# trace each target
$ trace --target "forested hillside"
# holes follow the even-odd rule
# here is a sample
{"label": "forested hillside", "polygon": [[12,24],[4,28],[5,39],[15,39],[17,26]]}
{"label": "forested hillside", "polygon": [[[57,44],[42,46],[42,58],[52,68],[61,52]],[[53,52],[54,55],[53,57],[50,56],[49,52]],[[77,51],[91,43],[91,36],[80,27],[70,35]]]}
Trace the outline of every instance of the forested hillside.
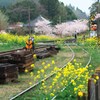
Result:
{"label": "forested hillside", "polygon": [[72,10],[78,19],[87,19],[88,17],[85,12],[84,12],[77,7],[76,9],[75,7],[71,5],[67,6]]}
{"label": "forested hillside", "polygon": [[10,5],[14,4],[19,1],[22,1],[20,0],[0,0],[0,6],[5,6],[6,7]]}
{"label": "forested hillside", "polygon": [[48,19],[50,19],[52,22],[54,24],[63,22],[73,20],[81,17],[86,18],[85,13],[84,13],[79,9],[77,8],[76,12],[74,12],[72,8],[67,6],[66,4],[66,6],[61,2],[60,2],[57,0],[0,0],[0,8],[2,12],[7,15],[9,19],[9,23],[11,23],[18,22],[18,21],[26,23],[28,20],[28,15],[29,17],[28,13],[29,7],[30,9],[30,16],[31,20],[34,20],[37,16],[41,15]]}
{"label": "forested hillside", "polygon": [[[7,7],[15,4],[19,2],[23,1],[25,0],[0,0],[0,7]],[[39,0],[32,0],[36,3],[38,3]]]}

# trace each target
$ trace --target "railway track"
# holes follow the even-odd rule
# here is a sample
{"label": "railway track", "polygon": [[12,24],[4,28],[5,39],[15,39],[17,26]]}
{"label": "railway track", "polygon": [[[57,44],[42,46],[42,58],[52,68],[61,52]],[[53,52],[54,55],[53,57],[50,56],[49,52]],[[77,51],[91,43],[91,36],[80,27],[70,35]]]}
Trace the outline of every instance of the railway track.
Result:
{"label": "railway track", "polygon": [[[32,54],[37,54],[38,56],[38,53],[43,53],[43,51],[44,51],[51,47],[55,47],[55,45],[53,44],[49,45],[42,45],[41,47],[41,45],[35,48],[34,53]],[[11,51],[0,52],[0,58],[4,57],[2,56],[10,55],[15,52],[17,52],[24,51],[22,52],[27,51],[25,48],[19,48],[21,49],[9,50]],[[57,47],[56,46],[56,48],[57,48]],[[0,61],[0,63],[1,63],[1,62]]]}
{"label": "railway track", "polygon": [[[46,44],[35,48],[35,53],[40,53],[38,52],[44,53],[42,51],[44,51],[45,48],[49,48],[51,46],[55,47],[54,46],[56,45],[48,45]],[[9,55],[13,52],[25,50],[24,48],[20,48],[22,49],[18,49],[5,52],[0,52],[0,57],[3,56]],[[54,74],[47,75],[49,76],[44,79],[43,80],[47,80],[51,77],[55,75],[57,72],[52,73]],[[72,49],[71,49],[67,44],[68,48],[70,48],[70,49],[73,54],[72,59],[68,60],[70,61],[74,59],[74,53]],[[35,87],[41,83],[42,81],[42,80],[38,82],[39,83],[34,84],[33,88],[34,87]],[[64,68],[66,64],[61,68],[63,69]],[[28,87],[27,91],[30,90]],[[39,49],[44,49],[42,50],[41,50]],[[32,88],[33,87],[31,87],[31,88]],[[22,94],[23,94],[23,93],[22,92]],[[40,50],[40,51],[39,51],[39,50]]]}
{"label": "railway track", "polygon": [[[44,41],[40,41],[36,47],[35,46],[35,51],[41,48],[47,48],[45,47],[55,46],[55,44],[54,43],[58,41],[66,41],[67,43],[74,42],[75,42],[75,39],[68,39],[66,40],[58,40]],[[18,48],[20,49],[16,49],[8,51],[0,52],[0,56],[3,55],[7,55],[13,52],[20,50],[24,50],[26,48]]]}
{"label": "railway track", "polygon": [[[49,75],[45,78],[33,85],[25,90],[21,92],[17,95],[10,99],[11,100],[13,100],[21,96],[27,92],[33,89],[39,85],[42,81],[44,81],[48,80],[55,75],[58,71],[53,72],[55,73]],[[70,60],[67,62],[70,62],[74,59],[75,55],[75,53],[71,47],[67,44],[66,44],[69,49],[70,47],[71,53],[72,51],[72,56]],[[90,60],[91,62],[91,57],[87,51],[82,48],[81,48],[89,57],[88,61],[87,61],[86,65],[84,65],[85,68],[88,64],[89,66]],[[76,80],[78,77],[79,76],[74,76],[76,77],[72,80]],[[65,90],[66,88],[65,86],[61,91],[61,92]],[[56,99],[57,95],[56,96],[52,98],[52,100]],[[67,63],[61,68],[62,70],[67,64]],[[78,48],[78,45],[77,44],[73,44],[76,45]],[[68,87],[70,84],[72,83],[68,84]]]}
{"label": "railway track", "polygon": [[[27,92],[33,89],[41,83],[43,82],[41,81],[45,81],[48,80],[55,75],[58,71],[53,72],[55,73],[50,74],[45,78],[41,80],[35,84],[23,91],[18,94],[10,99],[11,100],[13,100],[21,96]],[[72,53],[72,55],[68,62],[71,62],[74,58],[75,54],[72,49],[71,49],[69,45],[66,45],[70,50]],[[65,66],[66,67],[67,62],[64,66],[63,64],[63,67],[61,67],[62,70]]]}
{"label": "railway track", "polygon": [[[89,55],[89,57],[88,61],[87,62],[84,66],[85,67],[89,65],[91,61],[91,54],[90,56],[89,54],[85,49],[81,48],[85,53]],[[61,92],[62,92],[72,83],[70,82],[67,86],[62,89]],[[57,96],[58,96],[58,94],[54,96],[51,100],[56,100]],[[73,78],[74,81],[77,80],[78,76],[75,76],[75,78]],[[75,44],[76,46],[81,47],[79,45]]]}

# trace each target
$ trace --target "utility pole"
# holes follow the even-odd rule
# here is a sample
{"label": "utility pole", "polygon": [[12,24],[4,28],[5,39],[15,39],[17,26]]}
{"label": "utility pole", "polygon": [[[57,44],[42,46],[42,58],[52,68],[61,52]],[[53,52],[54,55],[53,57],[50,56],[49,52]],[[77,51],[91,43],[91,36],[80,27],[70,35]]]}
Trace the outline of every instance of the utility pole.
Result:
{"label": "utility pole", "polygon": [[31,29],[30,18],[30,6],[28,9],[28,15],[29,27],[29,33],[31,36]]}
{"label": "utility pole", "polygon": [[[98,18],[97,21],[97,37],[100,38],[100,18]],[[97,14],[100,13],[100,7],[99,0],[96,2],[98,3],[97,8]]]}
{"label": "utility pole", "polygon": [[23,8],[16,8],[10,11],[11,12],[17,12],[15,11],[23,12],[27,12],[28,14],[28,23],[29,33],[31,36],[31,29],[30,18],[30,14],[32,10],[33,10],[35,9],[30,9],[30,7],[27,7]]}

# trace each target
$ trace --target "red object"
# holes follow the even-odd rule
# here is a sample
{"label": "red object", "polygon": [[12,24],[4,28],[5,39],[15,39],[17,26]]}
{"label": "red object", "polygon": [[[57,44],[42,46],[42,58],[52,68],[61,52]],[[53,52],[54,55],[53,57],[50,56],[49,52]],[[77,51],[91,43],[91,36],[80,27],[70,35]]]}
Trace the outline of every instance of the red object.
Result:
{"label": "red object", "polygon": [[91,31],[96,31],[97,29],[97,25],[95,24],[93,25],[91,25]]}

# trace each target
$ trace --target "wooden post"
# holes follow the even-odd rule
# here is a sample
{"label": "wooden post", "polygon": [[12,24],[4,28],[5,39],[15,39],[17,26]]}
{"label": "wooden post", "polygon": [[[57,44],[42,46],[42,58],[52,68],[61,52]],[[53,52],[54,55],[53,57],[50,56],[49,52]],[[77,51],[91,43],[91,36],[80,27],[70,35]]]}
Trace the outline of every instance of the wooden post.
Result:
{"label": "wooden post", "polygon": [[99,75],[98,86],[98,100],[100,100],[100,72],[97,74]]}
{"label": "wooden post", "polygon": [[92,78],[88,80],[88,100],[96,100],[96,97],[95,92],[96,92],[94,80],[93,78]]}
{"label": "wooden post", "polygon": [[98,74],[99,78],[98,83],[97,81],[98,88],[97,93],[98,91],[98,99],[96,100],[100,100],[100,67],[96,69],[96,73]]}

